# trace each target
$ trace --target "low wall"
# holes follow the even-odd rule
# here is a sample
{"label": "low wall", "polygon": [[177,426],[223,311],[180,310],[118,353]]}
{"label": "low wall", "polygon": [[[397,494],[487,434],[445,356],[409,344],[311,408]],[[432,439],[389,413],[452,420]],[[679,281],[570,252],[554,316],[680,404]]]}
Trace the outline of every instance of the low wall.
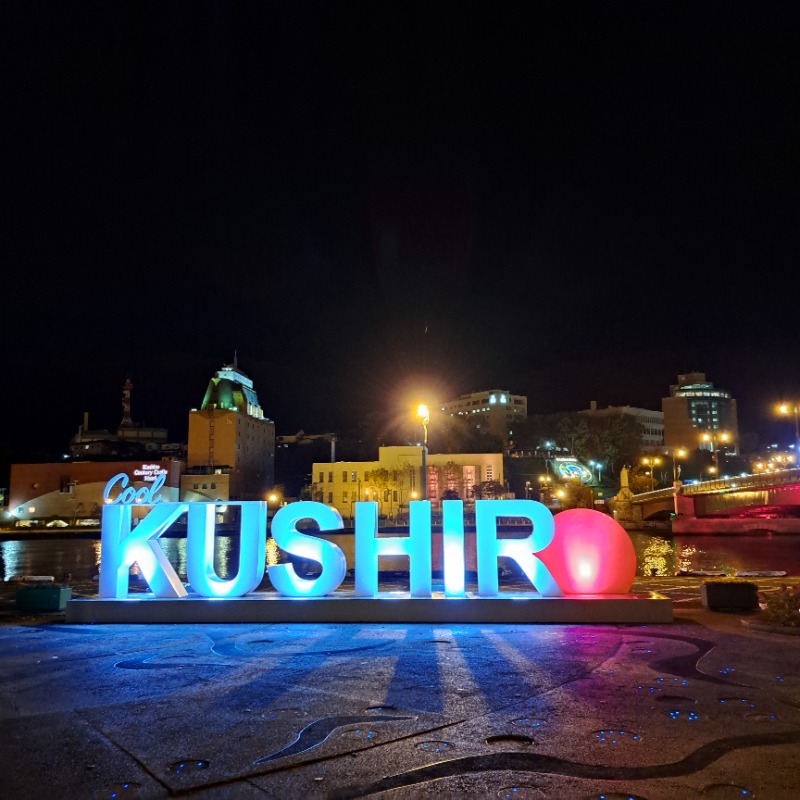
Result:
{"label": "low wall", "polygon": [[777,534],[800,534],[800,518],[778,518],[774,519],[764,518],[702,518],[678,516],[671,519],[671,533],[676,534],[696,534],[700,535],[717,534],[747,534],[769,532]]}

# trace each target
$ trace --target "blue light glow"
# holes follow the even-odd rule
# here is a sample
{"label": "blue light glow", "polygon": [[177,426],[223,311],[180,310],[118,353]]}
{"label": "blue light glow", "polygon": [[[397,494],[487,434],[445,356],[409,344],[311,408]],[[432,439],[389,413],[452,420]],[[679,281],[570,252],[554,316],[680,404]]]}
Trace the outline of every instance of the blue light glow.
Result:
{"label": "blue light glow", "polygon": [[186,554],[187,577],[193,591],[205,597],[238,597],[255,590],[263,579],[266,547],[267,506],[265,502],[252,502],[241,506],[239,566],[236,578],[222,581],[217,575],[214,567],[215,537],[215,505],[210,503],[191,503],[188,514]]}
{"label": "blue light glow", "polygon": [[[274,515],[271,530],[272,536],[278,546],[291,555],[318,562],[321,566],[321,573],[314,579],[299,578],[292,564],[269,565],[267,569],[270,580],[278,592],[288,597],[308,597],[323,596],[333,592],[341,585],[346,573],[346,560],[343,552],[336,544],[298,531],[297,524],[300,520],[309,519],[315,522],[321,530],[339,530],[344,527],[342,518],[337,510],[320,503],[301,501],[280,508]],[[261,564],[265,563],[262,550]]]}
{"label": "blue light glow", "polygon": [[[537,501],[520,499],[508,500],[479,500],[475,502],[477,567],[478,575],[478,593],[482,596],[497,596],[499,591],[498,572],[498,557],[503,556],[514,560],[536,589],[544,596],[563,597],[563,593],[546,567],[534,554],[548,546],[554,538],[555,528],[553,515],[545,505]],[[527,519],[532,523],[532,533],[523,539],[498,539],[497,534],[498,519],[511,517]]]}

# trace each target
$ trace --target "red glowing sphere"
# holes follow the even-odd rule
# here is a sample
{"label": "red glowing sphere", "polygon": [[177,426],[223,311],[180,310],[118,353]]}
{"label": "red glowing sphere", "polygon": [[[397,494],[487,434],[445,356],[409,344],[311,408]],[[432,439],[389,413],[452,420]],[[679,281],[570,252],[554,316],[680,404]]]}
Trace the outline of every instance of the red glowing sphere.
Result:
{"label": "red glowing sphere", "polygon": [[636,554],[630,538],[625,529],[615,520],[606,514],[590,509],[570,509],[554,515],[555,531],[552,542],[545,548],[535,554],[545,565],[564,594],[628,594],[636,574]]}

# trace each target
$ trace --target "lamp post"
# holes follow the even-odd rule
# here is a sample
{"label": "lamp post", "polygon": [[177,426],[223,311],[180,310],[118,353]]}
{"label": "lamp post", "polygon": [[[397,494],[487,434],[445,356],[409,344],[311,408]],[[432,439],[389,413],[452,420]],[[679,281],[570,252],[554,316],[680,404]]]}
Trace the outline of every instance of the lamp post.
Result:
{"label": "lamp post", "polygon": [[642,458],[642,463],[645,465],[650,467],[651,487],[651,491],[655,490],[654,470],[657,465],[661,463],[661,458],[655,457],[646,457]]}
{"label": "lamp post", "polygon": [[428,425],[430,417],[428,406],[424,404],[419,404],[417,408],[417,416],[421,421],[423,428],[423,444],[422,449],[421,472],[422,481],[421,490],[421,495],[423,500],[427,500],[427,485],[426,462],[427,453]]}
{"label": "lamp post", "polygon": [[726,432],[720,432],[718,433],[705,433],[702,437],[702,441],[710,444],[710,448],[712,453],[714,464],[714,472],[717,478],[720,478],[719,459],[719,451],[718,442],[726,443],[730,438]]}
{"label": "lamp post", "polygon": [[676,461],[680,458],[682,459],[687,457],[687,452],[685,448],[680,447],[673,449],[672,454],[673,488],[673,499],[674,515],[678,517],[680,509],[679,498],[679,488],[678,479],[680,475],[680,468]]}
{"label": "lamp post", "polygon": [[778,413],[788,416],[791,412],[794,416],[795,432],[795,460],[800,459],[800,421],[798,417],[800,410],[800,404],[796,403],[781,403],[778,407]]}
{"label": "lamp post", "polygon": [[597,485],[599,486],[601,483],[601,476],[603,465],[603,463],[598,461],[591,460],[587,463],[589,463],[590,467],[594,467],[597,471]]}
{"label": "lamp post", "polygon": [[680,474],[680,468],[677,463],[678,459],[686,458],[687,452],[684,448],[680,447],[673,450],[672,457],[673,483],[676,483]]}
{"label": "lamp post", "polygon": [[551,491],[550,493],[552,479],[550,475],[546,474],[547,475],[541,475],[537,478],[540,484],[540,502],[543,502],[547,506],[549,506],[551,501]]}

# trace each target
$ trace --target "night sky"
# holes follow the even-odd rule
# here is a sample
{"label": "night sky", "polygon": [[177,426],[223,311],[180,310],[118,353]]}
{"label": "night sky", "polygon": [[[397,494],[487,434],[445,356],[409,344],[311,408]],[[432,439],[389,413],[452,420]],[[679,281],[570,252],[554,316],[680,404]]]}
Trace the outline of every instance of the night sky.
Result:
{"label": "night sky", "polygon": [[169,428],[172,440],[185,438],[188,410],[201,402],[209,377],[236,354],[279,433],[339,431],[370,410],[399,407],[414,395],[435,401],[490,387],[527,395],[532,414],[625,404],[658,409],[680,372],[699,371],[739,400],[740,431],[793,439],[793,425],[773,422],[772,401],[800,397],[800,336],[797,321],[800,184],[800,4],[793,2],[301,2],[20,2],[0,6],[0,57],[5,144],[2,151],[3,376],[1,441],[19,461],[36,448],[62,451],[88,411],[91,427],[116,428],[121,418],[121,386],[131,376],[134,422]]}

